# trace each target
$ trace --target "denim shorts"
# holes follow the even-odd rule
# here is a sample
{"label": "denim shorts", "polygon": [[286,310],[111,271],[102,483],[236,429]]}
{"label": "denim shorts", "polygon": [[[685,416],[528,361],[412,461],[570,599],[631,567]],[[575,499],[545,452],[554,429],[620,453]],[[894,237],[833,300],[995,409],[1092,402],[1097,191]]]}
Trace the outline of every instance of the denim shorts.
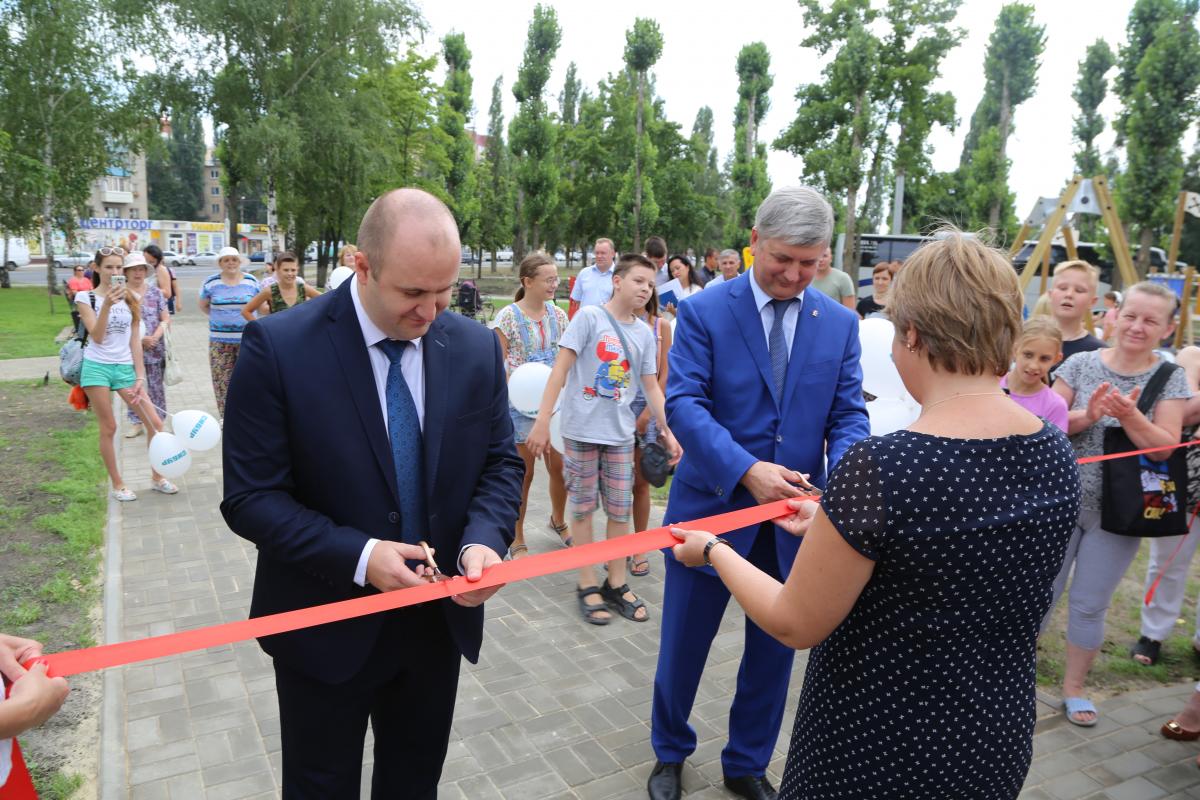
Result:
{"label": "denim shorts", "polygon": [[509,409],[510,418],[512,422],[514,430],[515,444],[524,444],[535,420],[533,417],[530,417],[518,411],[510,404]]}
{"label": "denim shorts", "polygon": [[116,390],[132,387],[136,381],[136,374],[132,364],[107,364],[95,362],[84,358],[82,366],[79,386],[84,387],[98,386]]}

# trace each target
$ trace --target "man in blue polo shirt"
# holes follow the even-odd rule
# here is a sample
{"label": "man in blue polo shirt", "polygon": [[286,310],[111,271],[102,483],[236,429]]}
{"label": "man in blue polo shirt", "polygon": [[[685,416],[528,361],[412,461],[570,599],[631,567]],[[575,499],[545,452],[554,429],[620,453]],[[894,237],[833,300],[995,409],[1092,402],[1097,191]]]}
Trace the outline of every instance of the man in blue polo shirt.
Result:
{"label": "man in blue polo shirt", "polygon": [[594,250],[595,265],[582,269],[577,277],[570,296],[571,300],[577,302],[580,307],[592,305],[602,305],[608,302],[613,293],[612,267],[615,251],[614,243],[609,238],[600,238],[595,241]]}

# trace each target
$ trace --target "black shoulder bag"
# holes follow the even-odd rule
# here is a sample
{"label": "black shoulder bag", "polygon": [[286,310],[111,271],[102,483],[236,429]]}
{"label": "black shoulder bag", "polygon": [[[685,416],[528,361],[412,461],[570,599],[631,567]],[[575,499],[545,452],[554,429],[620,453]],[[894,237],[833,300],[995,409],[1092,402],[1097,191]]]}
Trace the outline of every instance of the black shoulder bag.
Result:
{"label": "black shoulder bag", "polygon": [[[1187,470],[1185,449],[1176,449],[1164,461],[1154,461],[1143,455],[1112,459],[1102,462],[1103,471],[1101,525],[1105,530],[1118,535],[1153,538],[1187,534]],[[1179,366],[1165,361],[1151,377],[1139,398],[1138,408],[1144,415],[1150,412],[1170,377]],[[1139,449],[1121,427],[1105,428],[1103,451],[1105,455],[1129,452]]]}

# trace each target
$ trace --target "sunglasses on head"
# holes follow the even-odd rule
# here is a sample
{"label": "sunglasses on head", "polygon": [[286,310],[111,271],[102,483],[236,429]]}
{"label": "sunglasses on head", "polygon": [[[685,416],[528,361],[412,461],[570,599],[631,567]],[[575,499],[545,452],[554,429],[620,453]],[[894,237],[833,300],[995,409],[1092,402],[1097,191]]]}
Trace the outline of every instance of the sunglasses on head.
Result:
{"label": "sunglasses on head", "polygon": [[99,248],[98,253],[103,257],[113,255],[126,256],[126,251],[122,248],[118,246],[106,247],[108,246]]}

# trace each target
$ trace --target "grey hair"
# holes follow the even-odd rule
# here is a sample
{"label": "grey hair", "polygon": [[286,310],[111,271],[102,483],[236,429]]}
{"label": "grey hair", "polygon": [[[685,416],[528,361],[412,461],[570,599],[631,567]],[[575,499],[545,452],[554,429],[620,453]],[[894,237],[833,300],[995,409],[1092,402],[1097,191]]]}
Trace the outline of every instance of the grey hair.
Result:
{"label": "grey hair", "polygon": [[1165,300],[1173,304],[1172,314],[1179,310],[1180,302],[1179,297],[1168,287],[1156,282],[1148,281],[1143,281],[1133,285],[1126,290],[1118,307],[1123,307],[1129,296],[1136,292]]}
{"label": "grey hair", "polygon": [[832,239],[834,220],[832,207],[819,192],[809,186],[794,185],[776,189],[759,206],[754,223],[760,239],[778,239],[789,245],[798,246],[828,246]]}
{"label": "grey hair", "polygon": [[724,249],[719,254],[719,258],[734,257],[740,260],[741,256],[736,250],[732,249]]}

